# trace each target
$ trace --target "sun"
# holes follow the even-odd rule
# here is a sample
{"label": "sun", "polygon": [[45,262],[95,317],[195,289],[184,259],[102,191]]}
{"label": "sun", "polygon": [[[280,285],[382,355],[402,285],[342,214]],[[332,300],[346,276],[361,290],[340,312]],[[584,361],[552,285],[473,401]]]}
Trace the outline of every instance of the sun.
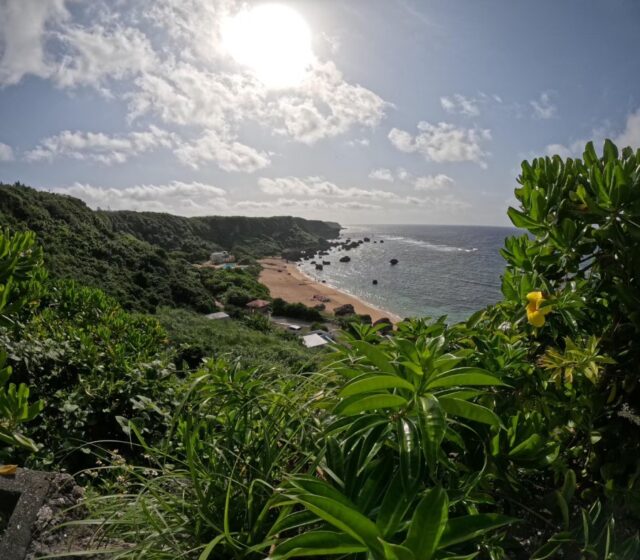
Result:
{"label": "sun", "polygon": [[276,89],[298,86],[304,79],[314,59],[311,46],[311,31],[306,22],[298,12],[282,4],[274,3],[266,3],[244,10],[222,23],[222,41],[226,50],[238,63],[247,67],[266,87]]}

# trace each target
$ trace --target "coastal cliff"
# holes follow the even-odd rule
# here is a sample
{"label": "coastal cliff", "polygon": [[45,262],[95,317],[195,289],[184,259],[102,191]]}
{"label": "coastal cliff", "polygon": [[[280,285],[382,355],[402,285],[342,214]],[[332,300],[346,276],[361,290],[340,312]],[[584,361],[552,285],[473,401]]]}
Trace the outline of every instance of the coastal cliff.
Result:
{"label": "coastal cliff", "polygon": [[209,273],[194,268],[192,264],[206,260],[212,251],[223,249],[250,263],[258,257],[326,247],[330,238],[338,237],[340,226],[334,223],[308,220],[289,216],[262,218],[209,216],[190,218],[166,214],[146,212],[93,210],[77,198],[40,191],[18,184],[12,185],[0,184],[0,226],[18,230],[34,230],[45,250],[49,274],[54,278],[72,279],[84,284],[100,288],[117,299],[128,309],[152,312],[159,306],[185,307],[204,312],[212,309],[215,293]]}

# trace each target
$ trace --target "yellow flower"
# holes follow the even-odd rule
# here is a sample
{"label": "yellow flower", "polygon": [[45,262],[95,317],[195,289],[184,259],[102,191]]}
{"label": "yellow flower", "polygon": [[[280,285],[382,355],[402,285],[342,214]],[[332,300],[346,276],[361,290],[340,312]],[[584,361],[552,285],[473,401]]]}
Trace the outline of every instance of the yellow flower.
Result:
{"label": "yellow flower", "polygon": [[527,294],[528,303],[526,307],[527,319],[530,324],[538,328],[542,327],[545,323],[545,317],[551,310],[551,306],[540,307],[546,299],[541,291],[535,291]]}

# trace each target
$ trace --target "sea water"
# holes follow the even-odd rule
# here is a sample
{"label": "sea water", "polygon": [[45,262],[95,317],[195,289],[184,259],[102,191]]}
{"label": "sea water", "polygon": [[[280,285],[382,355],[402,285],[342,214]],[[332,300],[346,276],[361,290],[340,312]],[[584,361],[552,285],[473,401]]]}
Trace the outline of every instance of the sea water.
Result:
{"label": "sea water", "polygon": [[[360,240],[367,237],[371,240],[348,252],[338,247],[331,250],[329,255],[318,257],[316,262],[331,261],[320,272],[307,260],[300,264],[301,270],[313,278],[353,295],[373,305],[403,317],[415,317],[448,315],[450,322],[462,321],[474,312],[501,299],[500,278],[506,264],[499,253],[506,237],[519,233],[516,229],[499,227],[414,225],[361,225],[344,227],[339,240]],[[339,263],[339,258],[347,254],[352,260],[347,263]],[[399,263],[393,267],[389,261],[395,257]]]}

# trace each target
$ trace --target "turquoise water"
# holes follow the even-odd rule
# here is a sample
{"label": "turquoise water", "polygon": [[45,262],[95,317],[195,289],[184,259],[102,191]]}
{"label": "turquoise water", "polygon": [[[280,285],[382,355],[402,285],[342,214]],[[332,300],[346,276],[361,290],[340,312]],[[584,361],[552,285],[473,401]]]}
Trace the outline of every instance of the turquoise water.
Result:
{"label": "turquoise water", "polygon": [[[301,269],[310,276],[356,296],[374,305],[403,317],[414,316],[428,316],[435,317],[445,314],[453,321],[463,320],[476,310],[501,299],[500,277],[504,269],[504,262],[499,253],[505,238],[518,232],[512,228],[462,226],[383,225],[368,226],[346,226],[339,238],[357,240],[368,236],[371,241],[349,251],[334,248],[328,256],[319,257],[332,263],[319,272],[307,261],[300,264]],[[349,254],[351,262],[342,264],[338,258]],[[392,267],[389,262],[393,257],[400,262]],[[379,282],[373,286],[374,278]]]}

